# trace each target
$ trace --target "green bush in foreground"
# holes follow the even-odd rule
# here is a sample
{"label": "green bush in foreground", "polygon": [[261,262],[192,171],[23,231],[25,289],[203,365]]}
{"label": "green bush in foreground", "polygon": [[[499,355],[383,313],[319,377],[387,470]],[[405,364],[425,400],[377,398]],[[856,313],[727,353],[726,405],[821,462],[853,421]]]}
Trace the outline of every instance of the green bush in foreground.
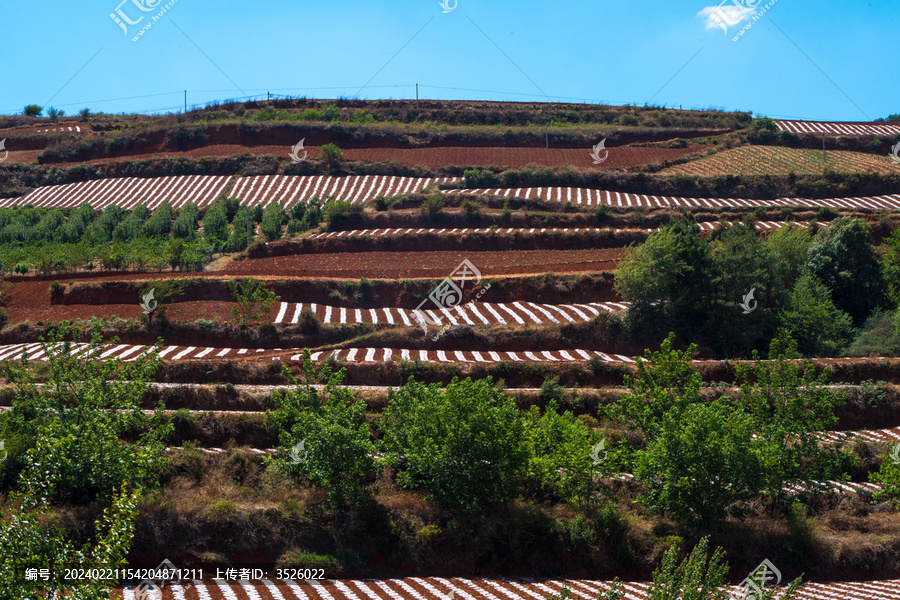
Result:
{"label": "green bush in foreground", "polygon": [[[304,351],[304,378],[301,383],[285,369],[286,376],[295,387],[290,391],[274,393],[273,400],[276,408],[266,414],[266,427],[278,435],[282,457],[272,460],[278,468],[288,473],[304,477],[313,485],[327,490],[327,502],[342,508],[349,504],[357,504],[369,495],[363,485],[366,479],[374,474],[374,446],[369,428],[365,420],[365,403],[354,398],[352,390],[342,386],[344,371],[334,373],[326,368],[316,374],[308,351]],[[319,391],[313,386],[317,383],[324,383],[324,389]]]}
{"label": "green bush in foreground", "polygon": [[[63,597],[84,600],[108,600],[109,589],[119,584],[116,580],[62,580],[65,570],[71,568],[107,567],[112,568],[126,566],[125,560],[132,543],[140,493],[136,491],[129,492],[124,483],[110,505],[94,523],[94,540],[79,547],[65,537],[62,531],[55,525],[48,526],[49,508],[43,501],[36,507],[23,509],[0,523],[0,598],[14,600],[44,597],[48,600]],[[27,581],[24,576],[25,568],[50,570],[50,581]],[[26,497],[24,501],[26,505],[35,503],[35,499]]]}
{"label": "green bush in foreground", "polygon": [[411,379],[404,387],[389,392],[389,404],[382,417],[381,427],[390,462],[398,471],[398,480],[403,486],[423,489],[431,499],[446,507],[468,513],[474,513],[490,507],[510,502],[517,496],[519,483],[527,465],[529,454],[524,435],[524,427],[518,409],[512,400],[494,388],[490,379],[475,382],[455,380],[444,389],[437,385],[424,386]]}
{"label": "green bush in foreground", "polygon": [[[52,332],[42,346],[51,361],[44,385],[40,387],[26,361],[20,368],[5,362],[5,375],[17,386],[17,393],[6,421],[4,434],[35,441],[25,453],[17,487],[34,497],[84,504],[111,497],[125,480],[138,488],[150,487],[165,462],[162,453],[165,447],[163,441],[172,429],[164,426],[160,407],[154,417],[147,417],[141,410],[141,400],[159,364],[156,348],[140,360],[128,363],[116,359],[100,361],[91,359],[108,346],[101,341],[99,325],[93,331],[91,344],[76,355],[67,339],[73,334],[67,325]],[[121,443],[127,435],[137,440],[132,443]]]}

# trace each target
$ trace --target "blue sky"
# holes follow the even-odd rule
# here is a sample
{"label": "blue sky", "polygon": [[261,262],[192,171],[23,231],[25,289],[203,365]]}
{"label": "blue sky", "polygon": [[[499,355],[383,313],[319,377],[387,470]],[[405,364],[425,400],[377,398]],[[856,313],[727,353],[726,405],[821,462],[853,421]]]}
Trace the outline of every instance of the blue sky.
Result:
{"label": "blue sky", "polygon": [[[187,88],[189,105],[267,93],[312,97],[413,98],[417,82],[423,98],[625,103],[744,110],[774,117],[862,121],[900,112],[900,84],[896,64],[896,34],[900,29],[900,1],[777,0],[766,10],[767,0],[727,0],[716,13],[725,17],[727,34],[708,19],[719,3],[708,0],[631,0],[551,3],[532,0],[459,0],[455,9],[445,15],[438,0],[399,0],[379,2],[283,0],[178,0],[134,43],[131,38],[172,0],[107,0],[28,2],[0,1],[0,31],[6,56],[1,63],[0,113],[12,115],[31,103],[61,107],[70,115],[85,107],[104,112],[178,111]],[[732,39],[756,11],[740,11],[739,2],[767,11],[735,43]],[[127,26],[127,36],[109,15],[117,10],[139,24]]]}

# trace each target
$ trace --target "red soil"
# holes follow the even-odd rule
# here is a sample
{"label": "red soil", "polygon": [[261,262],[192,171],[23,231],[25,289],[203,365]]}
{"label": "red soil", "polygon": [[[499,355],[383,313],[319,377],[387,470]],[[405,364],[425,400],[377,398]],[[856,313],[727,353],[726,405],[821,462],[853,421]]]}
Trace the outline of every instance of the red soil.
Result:
{"label": "red soil", "polygon": [[466,257],[486,276],[529,274],[552,272],[589,272],[615,269],[619,261],[624,258],[627,249],[621,248],[582,250],[541,250],[490,252],[475,252],[468,250],[411,253],[393,252],[367,252],[334,254],[296,255],[233,262],[224,269],[223,274],[239,276],[272,276],[362,278],[382,278],[399,279],[449,276]]}
{"label": "red soil", "polygon": [[[667,148],[622,146],[608,148],[608,158],[602,163],[594,165],[590,153],[590,148],[559,148],[473,147],[385,148],[360,148],[344,150],[345,159],[381,162],[392,161],[407,165],[437,168],[455,165],[503,166],[518,168],[531,164],[547,166],[569,165],[587,168],[616,168],[631,167],[677,159],[687,154],[699,151],[705,146],[693,146],[686,148]],[[285,145],[244,146],[231,144],[217,144],[182,152],[172,151],[144,153],[91,160],[84,164],[94,164],[181,156],[195,158],[211,156],[218,157],[228,157],[248,153],[253,156],[273,155],[280,159],[289,160],[290,147]],[[9,163],[26,163],[36,160],[41,150],[10,152]],[[309,158],[319,158],[319,147],[308,146]]]}
{"label": "red soil", "polygon": [[504,166],[518,169],[532,163],[544,166],[569,165],[587,168],[615,168],[630,167],[673,160],[699,150],[701,146],[685,148],[667,148],[622,146],[608,148],[608,157],[601,164],[593,164],[589,148],[564,148],[474,147],[449,147],[412,149],[380,148],[348,149],[344,153],[346,158],[353,160],[394,161],[408,165],[418,165],[436,168],[457,165]]}

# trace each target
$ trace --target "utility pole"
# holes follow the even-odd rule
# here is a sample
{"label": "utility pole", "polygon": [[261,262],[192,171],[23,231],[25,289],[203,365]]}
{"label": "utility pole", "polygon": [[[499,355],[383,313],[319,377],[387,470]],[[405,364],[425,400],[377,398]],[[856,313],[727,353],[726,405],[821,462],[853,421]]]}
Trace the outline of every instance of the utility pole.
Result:
{"label": "utility pole", "polygon": [[248,207],[246,214],[245,220],[247,232],[247,246],[249,252],[250,241],[249,214],[249,209]]}
{"label": "utility pole", "polygon": [[826,168],[826,153],[825,140],[825,136],[823,132],[823,174]]}
{"label": "utility pole", "polygon": [[416,104],[417,110],[419,107],[419,86],[417,82],[416,84]]}
{"label": "utility pole", "polygon": [[187,110],[187,90],[185,90],[184,93],[184,112],[186,116]]}

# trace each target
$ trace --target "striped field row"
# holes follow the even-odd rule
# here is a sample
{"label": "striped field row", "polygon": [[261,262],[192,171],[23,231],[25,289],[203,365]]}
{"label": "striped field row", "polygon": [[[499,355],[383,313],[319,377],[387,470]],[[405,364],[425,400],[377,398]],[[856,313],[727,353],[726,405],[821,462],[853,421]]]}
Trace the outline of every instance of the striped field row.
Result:
{"label": "striped field row", "polygon": [[817,208],[822,207],[834,208],[879,210],[900,208],[900,194],[873,197],[818,199],[782,198],[775,200],[718,199],[691,198],[645,195],[580,188],[562,187],[534,187],[528,188],[461,189],[444,190],[444,194],[470,194],[506,198],[533,199],[561,202],[568,202],[573,205],[657,208],[703,208],[716,209],[727,208],[784,207]]}
{"label": "striped field row", "polygon": [[231,178],[227,176],[175,176],[152,178],[131,177],[94,180],[69,184],[41,187],[22,197],[0,200],[0,207],[22,206],[28,204],[45,208],[75,208],[86,202],[101,210],[112,204],[129,210],[142,203],[152,210],[168,200],[176,209],[192,202],[200,206],[209,204],[225,190]]}
{"label": "striped field row", "polygon": [[[580,579],[554,579],[550,580],[443,577],[413,577],[392,579],[340,580],[331,579],[313,580],[293,580],[249,579],[253,573],[246,567],[221,572],[223,576],[233,575],[233,579],[219,579],[182,581],[162,588],[152,598],[162,600],[453,600],[545,600],[568,589],[573,600],[593,600],[611,588],[611,582]],[[836,583],[809,583],[804,586],[797,597],[806,600],[900,600],[900,580],[879,581]],[[649,582],[624,582],[622,599],[627,600],[648,600]],[[111,596],[125,600],[137,600],[132,585],[120,590],[114,590]],[[723,590],[734,597],[742,597],[743,588],[733,585]]]}
{"label": "striped field row", "polygon": [[[582,362],[592,360],[595,356],[604,362],[617,363],[635,363],[633,358],[615,354],[583,350],[525,351],[512,352],[502,351],[479,351],[418,350],[381,348],[352,348],[310,353],[314,362],[324,361],[330,357],[347,362],[372,363],[378,362],[411,361],[454,363],[494,363],[506,361],[551,363],[556,362]],[[193,360],[283,360],[302,361],[302,348],[280,349],[219,348],[196,346],[163,346],[159,354],[161,359],[174,362]],[[98,360],[115,359],[132,362],[147,356],[152,347],[145,345],[120,344],[103,346],[95,351],[93,358]],[[49,358],[41,343],[0,345],[0,360],[18,360],[24,354],[27,360],[48,362]],[[89,348],[88,344],[71,344],[75,357]]]}
{"label": "striped field row", "polygon": [[[588,234],[614,231],[618,233],[630,229],[609,228],[500,228],[493,230],[486,228],[385,228],[387,229],[333,231],[311,235],[308,239],[328,239],[370,237],[386,237],[429,234],[438,235],[453,235],[492,234],[505,235]],[[755,227],[758,231],[770,231],[780,229],[789,225],[795,225],[802,228],[808,228],[808,224],[801,222],[758,221]],[[720,223],[730,227],[731,222],[722,221],[697,222],[702,231],[713,231]],[[829,222],[820,222],[819,227],[829,227]],[[646,228],[647,233],[657,231],[659,228]],[[633,228],[632,230],[643,231],[645,228]]]}
{"label": "striped field row", "polygon": [[269,175],[239,178],[230,195],[241,199],[243,204],[253,206],[259,204],[266,206],[274,202],[287,206],[310,199],[315,196],[323,199],[331,195],[349,201],[353,204],[367,202],[379,196],[391,197],[419,192],[433,184],[457,182],[459,178],[422,178],[372,175],[340,177],[324,176],[291,176]]}
{"label": "striped field row", "polygon": [[[627,304],[610,302],[562,305],[538,304],[531,302],[517,302],[506,304],[471,302],[454,307],[437,309],[421,309],[434,324],[469,325],[517,324],[572,323],[589,321],[603,312],[615,312],[627,310]],[[315,304],[281,302],[275,321],[276,324],[297,324],[304,309],[311,311],[322,324],[378,324],[401,325],[409,327],[418,326],[420,321],[414,310],[401,308],[358,309]]]}
{"label": "striped field row", "polygon": [[[40,187],[24,196],[0,200],[0,207],[10,207],[28,204],[48,208],[73,208],[87,202],[99,210],[113,204],[129,210],[141,203],[152,209],[167,201],[178,209],[191,201],[199,206],[208,205],[224,191],[232,178],[228,176],[205,176],[197,175],[150,178],[131,177],[94,180],[69,184]],[[445,190],[445,194],[469,193],[500,197],[512,197],[573,203],[573,205],[657,208],[685,207],[689,208],[822,207],[878,210],[900,208],[900,195],[817,200],[794,198],[783,198],[776,200],[702,199],[645,195],[570,187],[535,187],[525,188]],[[457,178],[419,178],[388,176],[270,176],[238,177],[229,195],[239,198],[244,205],[268,205],[274,202],[288,208],[297,202],[330,195],[355,203],[367,202],[380,195],[387,197],[421,191],[432,184],[456,182]]]}
{"label": "striped field row", "polygon": [[889,136],[900,134],[900,124],[890,123],[862,123],[800,121],[792,120],[776,120],[779,129],[799,134],[804,133],[835,135],[870,136],[876,135],[883,136]]}

